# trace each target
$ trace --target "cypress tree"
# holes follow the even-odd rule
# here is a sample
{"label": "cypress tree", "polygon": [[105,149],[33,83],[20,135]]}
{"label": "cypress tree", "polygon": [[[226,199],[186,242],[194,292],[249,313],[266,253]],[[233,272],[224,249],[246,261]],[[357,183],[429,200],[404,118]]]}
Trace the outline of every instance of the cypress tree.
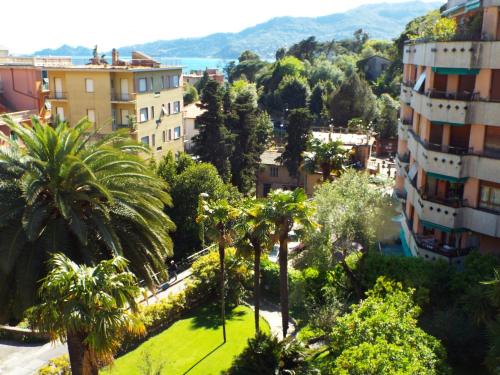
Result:
{"label": "cypress tree", "polygon": [[200,126],[199,134],[194,139],[194,154],[198,156],[201,161],[213,164],[225,182],[230,181],[231,173],[230,159],[233,149],[233,144],[234,138],[225,125],[225,120],[226,116],[223,111],[223,107],[224,89],[219,83],[213,80],[209,80],[206,85],[202,93],[200,106],[205,112],[198,117],[197,121]]}

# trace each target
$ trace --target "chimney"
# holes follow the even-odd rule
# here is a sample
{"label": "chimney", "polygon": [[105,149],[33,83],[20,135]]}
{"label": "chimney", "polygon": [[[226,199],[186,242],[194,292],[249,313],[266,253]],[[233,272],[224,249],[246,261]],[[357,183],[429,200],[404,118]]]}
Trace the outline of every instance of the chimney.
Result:
{"label": "chimney", "polygon": [[114,66],[118,65],[119,55],[118,51],[114,48],[112,50],[112,65]]}

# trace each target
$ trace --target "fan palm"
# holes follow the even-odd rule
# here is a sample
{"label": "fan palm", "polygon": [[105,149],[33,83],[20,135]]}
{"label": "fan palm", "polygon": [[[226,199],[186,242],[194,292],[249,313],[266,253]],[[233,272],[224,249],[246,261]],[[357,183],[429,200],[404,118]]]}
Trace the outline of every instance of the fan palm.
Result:
{"label": "fan palm", "polygon": [[238,215],[238,210],[234,207],[225,199],[211,202],[202,201],[202,212],[196,221],[202,222],[209,238],[218,243],[219,258],[220,266],[220,287],[221,309],[221,316],[223,331],[223,336],[224,344],[226,341],[225,316],[225,249],[230,243],[231,245],[235,221]]}
{"label": "fan palm", "polygon": [[266,207],[265,200],[260,200],[248,198],[243,202],[236,227],[239,233],[240,242],[238,248],[248,250],[254,255],[254,302],[255,328],[257,335],[260,331],[259,323],[260,317],[260,261],[262,253],[273,246],[275,238],[273,228],[273,224],[266,215]]}
{"label": "fan palm", "polygon": [[279,255],[280,277],[280,300],[282,319],[283,337],[286,337],[288,329],[289,313],[288,290],[288,246],[289,234],[295,223],[303,228],[315,226],[312,220],[313,208],[311,204],[307,200],[307,196],[303,189],[298,188],[293,191],[274,190],[270,194],[265,209],[265,215],[274,225],[275,232],[279,239]]}
{"label": "fan palm", "polygon": [[310,150],[312,155],[306,157],[305,164],[306,169],[313,172],[319,168],[322,170],[323,181],[328,181],[332,179],[331,175],[333,171],[337,175],[344,167],[348,159],[348,155],[349,151],[344,149],[342,141],[331,141],[324,143],[317,139],[314,139],[310,145]]}
{"label": "fan palm", "polygon": [[116,257],[110,260],[101,261],[96,267],[80,266],[61,253],[55,253],[47,263],[52,269],[44,279],[39,291],[42,302],[28,311],[28,317],[33,326],[50,335],[52,340],[67,341],[72,375],[96,375],[101,365],[110,363],[124,333],[142,334],[145,330],[144,326],[134,313],[138,311],[135,299],[141,291],[134,275],[126,270],[127,262],[123,257]]}
{"label": "fan palm", "polygon": [[57,251],[63,253],[75,262],[89,265],[121,254],[130,261],[131,270],[151,286],[153,282],[152,274],[165,270],[164,259],[173,252],[169,231],[174,230],[174,224],[164,212],[164,206],[171,203],[170,196],[165,192],[167,187],[149,168],[147,164],[138,154],[150,152],[147,147],[131,139],[126,131],[113,133],[96,140],[92,123],[85,119],[71,127],[64,123],[57,123],[54,127],[42,125],[34,117],[32,128],[17,124],[6,118],[9,128],[18,140],[6,139],[7,147],[0,148],[0,321],[8,319],[19,319],[26,307],[33,305],[35,300],[36,282],[47,274],[46,262],[51,252]]}

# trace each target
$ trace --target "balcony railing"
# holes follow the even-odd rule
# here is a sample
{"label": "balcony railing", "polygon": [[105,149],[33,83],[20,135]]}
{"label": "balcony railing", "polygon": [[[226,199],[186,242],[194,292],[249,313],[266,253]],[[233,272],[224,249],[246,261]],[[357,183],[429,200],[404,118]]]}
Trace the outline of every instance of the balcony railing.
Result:
{"label": "balcony railing", "polygon": [[113,129],[114,131],[120,129],[131,129],[131,126],[128,124],[113,124]]}
{"label": "balcony railing", "polygon": [[414,235],[415,241],[419,247],[433,252],[443,256],[450,257],[460,257],[468,255],[475,247],[468,247],[462,248],[453,246],[448,244],[444,244],[437,241],[434,237],[430,236]]}
{"label": "balcony railing", "polygon": [[473,149],[464,147],[449,145],[444,145],[430,142],[422,140],[419,135],[416,134],[412,128],[407,131],[412,135],[414,139],[422,145],[427,150],[445,153],[457,155],[464,155],[473,154]]}
{"label": "balcony railing", "polygon": [[137,98],[136,97],[135,93],[111,93],[111,101],[126,102],[133,101]]}
{"label": "balcony railing", "polygon": [[403,163],[409,163],[410,156],[409,153],[404,153],[406,154],[398,154],[398,159]]}
{"label": "balcony railing", "polygon": [[49,99],[56,100],[66,100],[67,98],[67,93],[65,92],[51,92],[49,96]]}
{"label": "balcony railing", "polygon": [[452,92],[442,91],[431,89],[427,91],[426,95],[431,98],[440,99],[454,100],[467,101],[477,100],[479,97],[479,93],[465,91],[459,92]]}

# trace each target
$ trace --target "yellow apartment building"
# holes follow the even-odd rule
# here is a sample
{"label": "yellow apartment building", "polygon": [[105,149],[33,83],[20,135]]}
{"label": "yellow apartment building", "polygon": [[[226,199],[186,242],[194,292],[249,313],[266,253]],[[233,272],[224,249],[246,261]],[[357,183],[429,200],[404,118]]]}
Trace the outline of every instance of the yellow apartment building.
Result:
{"label": "yellow apartment building", "polygon": [[68,65],[46,68],[50,92],[49,99],[51,103],[53,115],[73,125],[86,116],[93,123],[100,134],[106,134],[120,128],[129,128],[132,137],[149,145],[155,157],[160,157],[170,151],[176,153],[184,150],[184,135],[182,113],[183,101],[182,78],[182,67],[163,67],[153,60],[142,54],[134,52],[130,63],[120,60],[114,50],[112,63],[110,64],[92,59],[88,65]]}
{"label": "yellow apartment building", "polygon": [[443,12],[445,16],[455,19],[458,25],[456,34],[448,41],[421,40],[411,41],[404,46],[404,68],[401,92],[401,110],[398,145],[396,190],[403,203],[404,220],[402,220],[401,239],[406,254],[433,260],[443,259],[453,264],[461,264],[463,257],[472,251],[500,253],[500,10],[500,0],[449,0]]}

